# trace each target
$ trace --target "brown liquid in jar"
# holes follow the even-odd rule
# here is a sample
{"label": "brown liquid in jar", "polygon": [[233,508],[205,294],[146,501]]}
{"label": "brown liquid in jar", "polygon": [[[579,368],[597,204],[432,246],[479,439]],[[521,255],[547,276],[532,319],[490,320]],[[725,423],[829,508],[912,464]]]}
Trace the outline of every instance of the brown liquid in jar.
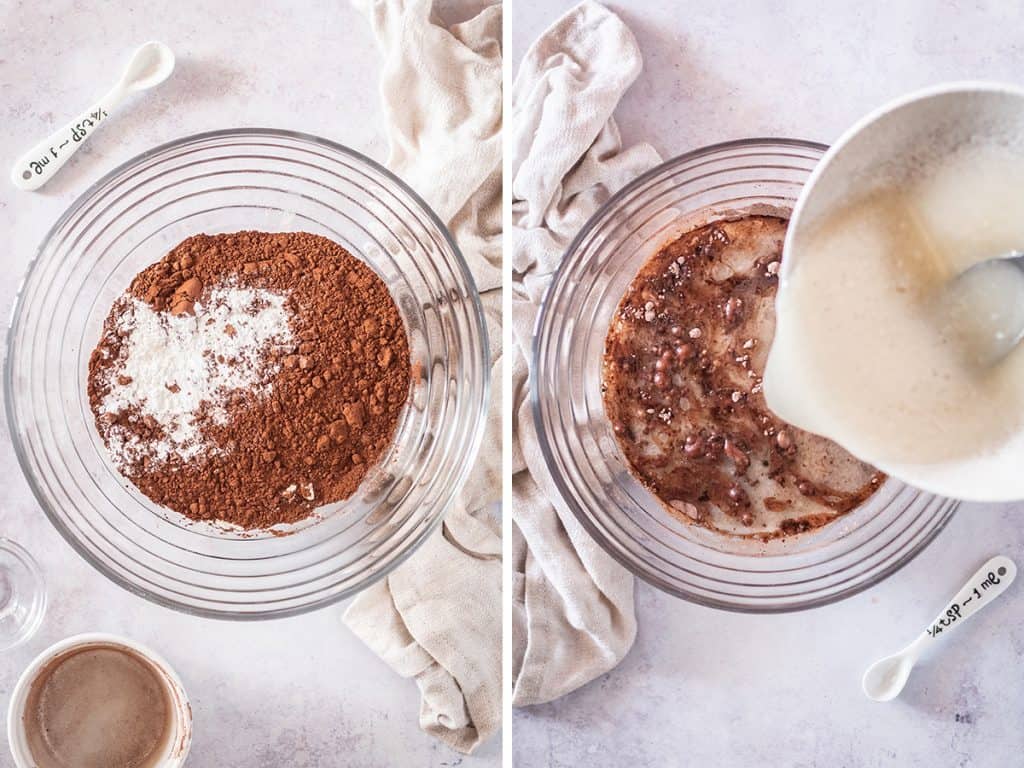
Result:
{"label": "brown liquid in jar", "polygon": [[174,705],[168,685],[150,662],[132,650],[118,645],[98,643],[75,648],[57,657],[40,670],[30,688],[24,714],[25,733],[32,758],[38,768],[152,768],[161,763],[174,727]]}
{"label": "brown liquid in jar", "polygon": [[775,216],[751,216],[704,225],[663,246],[641,269],[620,302],[606,338],[603,377],[604,407],[632,471],[676,516],[723,533],[768,539],[800,533],[825,525],[862,504],[879,488],[885,476],[828,440],[792,427],[769,411],[761,390],[761,377],[774,330],[774,300],[787,220]]}

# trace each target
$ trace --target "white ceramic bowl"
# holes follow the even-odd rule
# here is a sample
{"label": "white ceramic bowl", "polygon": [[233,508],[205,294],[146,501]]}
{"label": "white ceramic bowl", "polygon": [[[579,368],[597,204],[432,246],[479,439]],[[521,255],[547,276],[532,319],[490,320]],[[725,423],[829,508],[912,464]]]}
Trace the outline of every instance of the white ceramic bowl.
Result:
{"label": "white ceramic bowl", "polygon": [[193,729],[191,705],[179,677],[165,660],[150,649],[134,641],[114,635],[98,633],[90,633],[72,636],[52,645],[37,656],[24,671],[15,686],[9,704],[7,722],[8,741],[16,768],[34,768],[36,764],[30,754],[24,727],[24,712],[29,691],[36,677],[44,667],[57,658],[73,650],[92,645],[109,645],[120,646],[141,656],[150,662],[163,678],[169,689],[175,706],[174,731],[158,764],[159,768],[179,768],[184,765],[191,746]]}
{"label": "white ceramic bowl", "polygon": [[[860,190],[868,190],[884,169],[905,167],[924,162],[939,148],[984,137],[1018,140],[1024,133],[1024,89],[1012,85],[972,81],[948,83],[913,92],[881,106],[860,119],[829,148],[807,180],[794,207],[786,237],[779,284],[785,285],[800,261],[801,253],[792,247],[807,222],[812,222],[843,200],[857,197]],[[793,408],[777,399],[771,406],[781,417],[801,427],[833,439],[856,456],[908,484],[937,495],[972,501],[1006,501],[1024,498],[1024,473],[1019,471],[1024,458],[1024,431],[1015,436],[1001,449],[990,454],[937,463],[896,463],[887,461],[819,425],[808,423],[802,412],[807,408]],[[799,320],[789,312],[780,289],[776,312],[777,333],[795,340],[793,347],[801,350]],[[802,366],[786,366],[787,389],[802,396],[807,389],[794,378]],[[830,406],[820,390],[815,393],[820,408],[826,411]]]}

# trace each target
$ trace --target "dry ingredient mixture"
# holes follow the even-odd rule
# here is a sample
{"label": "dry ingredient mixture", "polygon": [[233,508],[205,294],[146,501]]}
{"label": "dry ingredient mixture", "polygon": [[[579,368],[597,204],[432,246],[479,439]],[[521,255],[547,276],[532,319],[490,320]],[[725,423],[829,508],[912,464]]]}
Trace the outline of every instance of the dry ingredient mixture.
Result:
{"label": "dry ingredient mixture", "polygon": [[331,240],[307,233],[240,232],[213,236],[197,235],[182,242],[163,259],[140,272],[111,309],[89,364],[88,395],[100,434],[118,469],[153,501],[196,520],[219,520],[251,530],[300,521],[320,506],[349,497],[389,445],[410,389],[410,351],[404,324],[386,285],[370,268]]}
{"label": "dry ingredient mixture", "polygon": [[603,379],[605,410],[634,474],[677,516],[721,532],[766,538],[797,534],[824,525],[863,503],[879,486],[885,477],[832,442],[788,425],[766,408],[760,380],[774,330],[774,298],[787,221],[773,216],[752,216],[702,226],[665,245],[645,264],[621,300],[606,340]]}

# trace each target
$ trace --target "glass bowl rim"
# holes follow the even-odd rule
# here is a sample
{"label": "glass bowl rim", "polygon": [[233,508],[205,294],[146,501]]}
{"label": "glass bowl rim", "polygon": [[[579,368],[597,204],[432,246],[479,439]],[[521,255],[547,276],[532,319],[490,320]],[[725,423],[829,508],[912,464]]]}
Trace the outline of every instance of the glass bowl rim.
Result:
{"label": "glass bowl rim", "polygon": [[[385,578],[412,556],[441,525],[465,482],[478,454],[486,424],[486,410],[491,394],[489,341],[484,312],[476,282],[462,252],[448,228],[424,199],[396,174],[363,153],[329,139],[300,131],[261,127],[239,127],[192,133],[157,145],[135,155],[106,172],[76,197],[44,234],[18,284],[8,321],[3,363],[4,409],[12,444],[22,473],[33,495],[49,521],[61,536],[82,559],[119,587],[150,602],[181,613],[215,619],[244,622],[291,617],[318,610],[354,596]],[[481,349],[482,382],[473,433],[470,437],[467,458],[459,472],[452,492],[437,515],[405,550],[394,557],[387,565],[360,583],[301,606],[246,612],[228,612],[203,607],[187,606],[127,580],[92,555],[76,538],[50,506],[30,466],[22,439],[14,428],[16,422],[13,401],[13,373],[14,329],[21,317],[25,289],[38,266],[45,247],[66,222],[78,212],[86,201],[116,177],[154,157],[194,143],[231,137],[246,138],[280,138],[310,145],[346,156],[379,174],[409,197],[444,240],[454,257],[453,266],[466,285]]]}
{"label": "glass bowl rim", "polygon": [[[554,452],[541,413],[541,398],[536,386],[531,386],[529,397],[534,427],[543,460],[559,497],[556,501],[568,508],[587,533],[620,565],[632,575],[674,597],[705,607],[745,614],[775,614],[800,612],[835,603],[871,588],[909,564],[943,531],[953,517],[960,504],[960,500],[950,499],[952,506],[943,513],[942,519],[901,556],[864,580],[835,592],[795,604],[742,605],[686,591],[650,573],[639,573],[634,563],[618,549],[605,546],[605,536],[578,502],[568,500],[573,497],[562,473],[551,470],[556,465]],[[724,141],[702,146],[667,159],[629,182],[609,197],[586,221],[567,247],[545,291],[533,328],[534,345],[530,357],[532,379],[541,364],[540,344],[536,343],[552,309],[550,300],[555,287],[569,268],[569,257],[577,252],[581,245],[608,214],[639,189],[677,166],[730,150],[763,148],[768,150],[791,149],[815,150],[823,154],[830,148],[824,143],[801,139],[759,136]],[[907,486],[916,492],[937,498],[941,497]]]}

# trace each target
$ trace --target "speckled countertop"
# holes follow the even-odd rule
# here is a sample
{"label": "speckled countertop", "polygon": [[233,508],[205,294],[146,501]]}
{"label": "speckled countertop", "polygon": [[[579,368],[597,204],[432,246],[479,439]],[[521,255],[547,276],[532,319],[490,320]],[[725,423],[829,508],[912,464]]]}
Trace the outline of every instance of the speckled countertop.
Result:
{"label": "speckled countertop", "polygon": [[[864,666],[915,637],[975,568],[997,551],[1024,560],[1024,506],[965,505],[941,536],[911,564],[876,588],[841,603],[806,613],[771,617],[735,615],[689,605],[642,584],[637,587],[640,630],[635,648],[616,670],[558,702],[518,712],[514,722],[515,764],[521,768],[587,765],[592,768],[684,766],[688,768],[811,768],[1014,766],[1024,764],[1024,686],[1024,588],[1017,584],[998,604],[976,616],[940,654],[917,669],[901,699],[886,705],[870,703],[859,691]],[[786,136],[829,142],[863,112],[903,92],[945,79],[988,78],[1024,83],[1024,4],[892,0],[883,4],[794,1],[780,3],[613,0],[609,3],[635,31],[647,66],[616,113],[626,142],[650,140],[665,157],[717,141],[752,136]],[[506,56],[517,63],[530,42],[572,2],[565,0],[506,0]]]}
{"label": "speckled countertop", "polygon": [[[58,0],[39,2],[0,0],[0,168],[0,231],[4,231],[4,279],[0,280],[0,316],[9,317],[19,277],[47,230],[68,204],[99,176],[148,147],[198,131],[237,126],[265,126],[301,130],[340,141],[382,161],[386,154],[377,90],[378,59],[367,22],[344,0],[245,2],[239,0],[99,3]],[[5,491],[0,506],[0,532],[27,546],[45,568],[51,604],[40,632],[26,644],[0,656],[0,705],[4,710],[17,675],[37,652],[60,638],[89,630],[125,634],[158,649],[176,668],[190,692],[196,725],[190,768],[302,768],[466,765],[493,768],[501,763],[497,738],[471,758],[462,758],[418,730],[419,698],[414,682],[399,679],[341,624],[340,607],[270,623],[238,624],[191,618],[150,604],[114,586],[74,554],[44,518],[18,468],[4,422],[0,439],[0,473]],[[69,165],[39,193],[19,193],[6,182],[7,170],[19,154],[75,114],[114,82],[132,49],[150,38],[165,41],[179,57],[174,77],[102,126]],[[0,751],[0,766],[12,766],[6,745]],[[466,3],[448,3],[441,10],[457,14]]]}

